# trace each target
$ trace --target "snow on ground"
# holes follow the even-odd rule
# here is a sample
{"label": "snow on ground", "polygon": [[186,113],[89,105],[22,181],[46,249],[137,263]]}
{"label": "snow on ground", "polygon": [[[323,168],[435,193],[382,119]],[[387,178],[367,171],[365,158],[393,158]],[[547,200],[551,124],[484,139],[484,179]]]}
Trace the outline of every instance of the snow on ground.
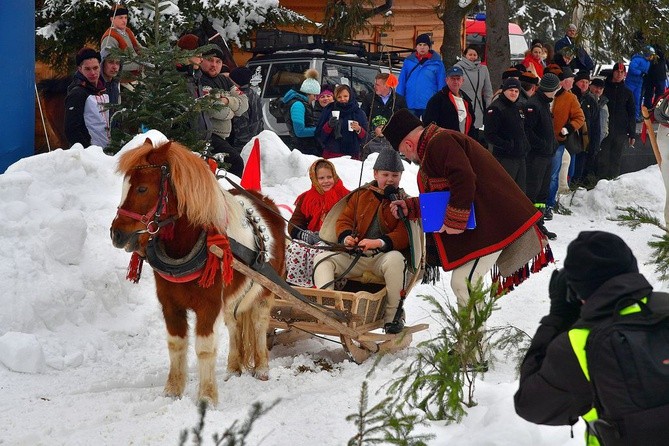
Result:
{"label": "snow on ground", "polygon": [[[20,160],[0,176],[0,278],[0,408],[0,445],[177,445],[180,432],[195,425],[198,418],[195,399],[197,389],[196,362],[192,344],[189,353],[189,378],[185,396],[178,401],[161,396],[168,365],[165,330],[148,265],[139,285],[124,280],[130,255],[111,246],[108,230],[119,203],[122,179],[115,172],[116,159],[105,155],[100,148],[78,146]],[[344,445],[356,430],[344,417],[357,411],[361,382],[369,380],[371,403],[384,397],[376,392],[393,377],[393,369],[411,359],[412,348],[383,358],[370,377],[371,360],[359,366],[349,361],[339,345],[321,340],[309,340],[274,348],[270,354],[270,381],[260,382],[246,374],[223,383],[228,334],[222,331],[218,364],[220,404],[206,415],[205,445],[214,432],[223,432],[233,421],[245,418],[252,403],[282,401],[255,425],[248,443],[256,445]],[[583,422],[576,425],[572,439],[569,427],[545,427],[529,424],[515,415],[512,398],[517,386],[516,365],[505,352],[495,352],[494,368],[475,384],[478,404],[458,426],[435,421],[421,431],[437,434],[431,445],[582,445]],[[560,237],[551,244],[559,268],[569,242],[582,230],[607,230],[621,235],[636,253],[642,271],[657,289],[667,289],[646,263],[651,251],[646,242],[659,230],[644,226],[634,232],[607,219],[617,215],[616,206],[641,205],[661,217],[665,194],[658,167],[653,165],[642,171],[626,175],[614,181],[601,181],[593,191],[578,191],[567,203],[573,215],[557,215],[546,225]],[[280,203],[292,206],[295,196],[310,186],[306,171],[314,158],[288,150],[272,132],[261,133],[263,191]],[[552,266],[533,277],[501,301],[490,325],[511,324],[533,335],[540,318],[548,311],[547,286]],[[421,294],[453,300],[448,284],[451,275],[445,273],[437,286],[416,285],[407,301],[407,324],[431,323],[431,330],[414,335],[413,345],[440,330]],[[351,189],[371,178],[375,154],[363,164],[346,158],[333,160],[346,186]],[[416,166],[407,165],[402,184],[409,194],[416,194]],[[331,370],[322,369],[323,360],[334,364]],[[141,144],[141,136],[129,144]]]}

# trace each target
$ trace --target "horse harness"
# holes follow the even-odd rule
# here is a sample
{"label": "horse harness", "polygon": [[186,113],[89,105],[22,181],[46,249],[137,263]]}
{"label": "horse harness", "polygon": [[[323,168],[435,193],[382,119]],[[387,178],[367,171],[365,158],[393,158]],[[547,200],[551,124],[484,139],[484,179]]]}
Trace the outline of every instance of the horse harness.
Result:
{"label": "horse harness", "polygon": [[[172,239],[173,231],[169,231],[163,237],[157,236],[162,228],[177,221],[175,215],[160,221],[168,202],[168,191],[171,186],[169,166],[164,164],[161,165],[141,165],[133,169],[159,168],[161,172],[159,195],[156,205],[144,215],[118,207],[117,215],[125,216],[145,224],[146,228],[135,231],[134,234],[150,233],[150,237],[146,249],[146,258],[133,251],[126,279],[137,283],[141,276],[141,266],[145,259],[160,276],[173,283],[186,283],[201,277],[204,271],[208,269],[208,263],[213,255],[209,249],[212,243],[212,234],[204,229],[191,251],[185,256],[175,260],[166,253],[161,238]],[[261,220],[252,207],[245,207],[244,211],[245,219],[241,225],[245,227],[250,227],[254,235],[256,250],[247,247],[232,238],[216,233],[213,237],[225,237],[224,250],[255,270],[268,278],[302,301],[330,313],[339,320],[347,320],[351,317],[343,311],[319,305],[307,299],[285,282],[268,263],[270,256],[268,249],[269,236],[267,227],[261,224]],[[261,202],[239,186],[253,202]],[[239,206],[245,206],[243,200],[238,200]],[[202,285],[202,277],[199,283]]]}

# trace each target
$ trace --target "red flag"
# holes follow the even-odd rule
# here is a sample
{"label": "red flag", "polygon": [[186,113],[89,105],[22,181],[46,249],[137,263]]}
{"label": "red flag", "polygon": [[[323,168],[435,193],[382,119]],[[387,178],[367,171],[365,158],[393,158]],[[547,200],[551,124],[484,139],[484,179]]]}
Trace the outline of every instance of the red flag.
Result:
{"label": "red flag", "polygon": [[250,154],[241,177],[241,186],[246,189],[249,190],[261,191],[261,171],[260,148],[260,144],[258,138],[256,138]]}

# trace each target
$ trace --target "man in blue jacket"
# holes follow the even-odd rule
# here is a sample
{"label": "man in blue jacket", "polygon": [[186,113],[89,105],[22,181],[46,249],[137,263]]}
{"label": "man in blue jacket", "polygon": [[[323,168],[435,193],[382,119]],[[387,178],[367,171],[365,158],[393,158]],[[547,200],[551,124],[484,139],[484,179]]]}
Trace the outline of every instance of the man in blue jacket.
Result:
{"label": "man in blue jacket", "polygon": [[422,117],[429,99],[446,85],[445,67],[439,54],[430,48],[432,44],[429,34],[420,34],[416,40],[416,51],[405,59],[400,74],[397,93],[405,97],[407,102],[408,108],[416,117]]}
{"label": "man in blue jacket", "polygon": [[652,46],[646,45],[641,53],[637,53],[633,55],[630,61],[628,71],[625,80],[625,86],[632,91],[635,103],[635,115],[637,123],[641,122],[640,108],[641,104],[643,82],[644,78],[648,72],[651,64],[651,59],[655,58],[655,51]]}

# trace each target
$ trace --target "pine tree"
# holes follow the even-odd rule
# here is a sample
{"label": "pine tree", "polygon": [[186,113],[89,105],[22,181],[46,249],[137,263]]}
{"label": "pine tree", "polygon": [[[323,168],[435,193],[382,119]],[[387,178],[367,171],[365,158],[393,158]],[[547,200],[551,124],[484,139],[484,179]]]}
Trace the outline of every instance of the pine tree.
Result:
{"label": "pine tree", "polygon": [[650,260],[647,264],[655,264],[655,271],[659,276],[661,280],[669,280],[669,228],[661,223],[659,219],[651,214],[650,210],[640,207],[627,207],[625,208],[617,208],[617,210],[625,212],[612,219],[613,221],[617,221],[621,224],[629,227],[634,230],[643,224],[648,224],[656,227],[662,231],[662,235],[652,235],[656,240],[647,242],[653,250]]}
{"label": "pine tree", "polygon": [[[122,103],[111,107],[111,130],[112,138],[107,151],[114,154],[137,134],[146,129],[157,129],[171,140],[176,140],[195,151],[202,151],[207,143],[198,132],[193,130],[197,125],[197,120],[200,114],[221,106],[214,98],[213,94],[196,99],[189,92],[186,85],[187,74],[177,71],[175,61],[187,61],[195,52],[181,50],[173,43],[165,41],[154,46],[148,46],[137,56],[128,59],[127,53],[112,52],[119,55],[122,60],[136,62],[145,67],[142,75],[131,89],[122,89]],[[201,52],[209,47],[203,47],[196,51]]]}
{"label": "pine tree", "polygon": [[467,408],[477,405],[474,397],[476,378],[487,371],[488,363],[479,359],[486,357],[488,349],[503,348],[508,356],[509,349],[515,350],[519,359],[522,355],[522,349],[530,338],[527,334],[511,326],[486,328],[486,323],[495,308],[495,288],[483,290],[482,280],[474,286],[470,286],[470,298],[466,306],[459,309],[448,303],[444,305],[433,296],[421,296],[434,307],[433,313],[438,320],[442,322],[442,329],[436,337],[419,344],[416,358],[408,365],[399,367],[393,372],[401,375],[389,383],[388,395],[394,396],[395,401],[404,401],[411,406],[425,412],[428,419],[459,423],[464,416]]}
{"label": "pine tree", "polygon": [[374,406],[369,409],[368,392],[368,383],[364,380],[361,390],[358,412],[347,416],[345,420],[354,422],[357,428],[357,434],[348,441],[348,446],[361,446],[375,444],[387,444],[407,446],[425,446],[427,441],[434,438],[434,435],[411,435],[416,426],[426,424],[420,415],[404,412],[404,405],[394,405],[390,397],[385,398]]}
{"label": "pine tree", "polygon": [[[63,70],[71,70],[74,66],[73,54],[84,45],[99,47],[101,36],[110,25],[108,14],[112,5],[122,3],[129,9],[129,25],[143,46],[155,41],[156,34],[172,41],[186,31],[198,28],[205,17],[211,20],[217,30],[226,41],[234,41],[240,48],[251,35],[253,31],[261,27],[275,27],[281,25],[305,23],[306,19],[293,11],[280,7],[278,0],[271,2],[259,2],[252,0],[239,0],[232,2],[212,2],[205,0],[42,0],[43,5],[38,4],[36,10],[36,37],[37,59],[46,62]],[[155,15],[154,10],[158,3],[161,17],[161,30],[156,29]]]}

